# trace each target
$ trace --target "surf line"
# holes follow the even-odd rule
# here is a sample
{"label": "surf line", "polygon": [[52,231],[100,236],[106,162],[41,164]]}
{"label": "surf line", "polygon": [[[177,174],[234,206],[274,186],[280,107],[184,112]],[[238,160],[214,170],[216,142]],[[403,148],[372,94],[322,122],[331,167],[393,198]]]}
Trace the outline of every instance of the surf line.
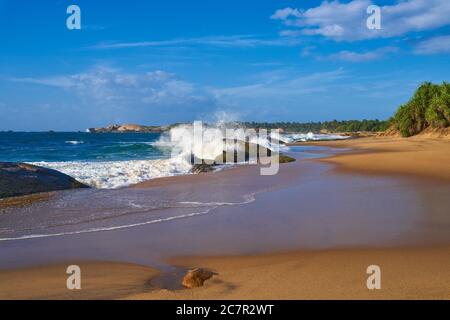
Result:
{"label": "surf line", "polygon": [[[214,205],[204,211],[197,212],[164,218],[157,219],[139,223],[118,226],[105,228],[95,228],[83,230],[57,233],[49,234],[43,234],[27,235],[19,237],[1,238],[0,237],[0,241],[5,241],[24,240],[44,238],[71,235],[99,232],[111,231],[131,228],[140,226],[153,224],[165,222],[192,217],[208,214],[211,211],[221,206],[244,205],[255,201],[257,199],[255,198],[256,192],[245,197],[243,202],[237,203],[214,203]],[[189,202],[185,202],[185,204],[189,204]],[[194,204],[191,201],[190,204]]]}

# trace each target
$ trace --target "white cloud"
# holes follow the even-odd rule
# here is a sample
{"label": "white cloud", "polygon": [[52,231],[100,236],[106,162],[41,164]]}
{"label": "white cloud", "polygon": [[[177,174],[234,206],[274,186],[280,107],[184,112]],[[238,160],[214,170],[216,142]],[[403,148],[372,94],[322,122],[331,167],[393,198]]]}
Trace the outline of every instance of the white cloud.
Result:
{"label": "white cloud", "polygon": [[334,54],[328,55],[327,59],[344,61],[351,62],[364,62],[378,60],[384,58],[387,54],[398,51],[398,49],[394,47],[386,47],[370,51],[360,52],[350,51],[344,50]]}
{"label": "white cloud", "polygon": [[298,9],[294,9],[289,7],[286,8],[277,10],[271,17],[271,19],[277,20],[278,19],[284,20],[292,16],[300,18],[301,16],[301,14]]}
{"label": "white cloud", "polygon": [[9,78],[10,82],[11,81],[26,83],[51,86],[64,88],[72,86],[72,82],[70,78],[63,76],[53,76],[55,77],[39,78],[32,78],[28,77],[22,78]]}
{"label": "white cloud", "polygon": [[[268,73],[263,73],[259,75],[260,81],[252,84],[234,87],[210,89],[217,100],[222,101],[226,100],[229,104],[231,100],[237,100],[243,98],[248,98],[261,99],[278,97],[282,99],[299,97],[306,94],[310,94],[327,91],[329,86],[336,81],[345,77],[345,72],[341,69],[331,71],[314,73],[305,75],[293,75],[279,71],[275,71]],[[272,99],[269,103],[273,103]]]}
{"label": "white cloud", "polygon": [[109,43],[101,43],[89,48],[92,49],[113,49],[128,48],[151,47],[167,47],[190,46],[198,45],[231,48],[249,48],[263,46],[286,46],[299,44],[299,41],[295,39],[271,38],[260,38],[253,35],[236,35],[232,36],[218,36],[208,37],[188,38],[170,39],[172,40],[152,41],[129,42]]}
{"label": "white cloud", "polygon": [[418,44],[415,48],[415,53],[418,54],[422,55],[443,54],[450,54],[450,35],[445,35],[447,36],[437,36],[423,41]]}
{"label": "white cloud", "polygon": [[[346,90],[351,90],[341,84],[348,80],[348,74],[342,69],[331,70],[312,73],[298,73],[291,69],[287,68],[276,71],[260,73],[254,80],[239,86],[216,88],[211,88],[210,90],[216,101],[218,106],[228,111],[236,111],[243,117],[248,119],[265,121],[282,116],[289,120],[294,114],[308,117],[311,113],[318,112],[319,105],[326,109],[331,106],[327,103],[334,98],[335,94],[341,94]],[[318,95],[322,98],[317,100]]]}
{"label": "white cloud", "polygon": [[195,93],[194,85],[179,78],[174,74],[158,70],[139,74],[135,73],[129,73],[116,69],[110,68],[98,67],[86,72],[64,76],[60,75],[46,78],[11,78],[12,81],[42,85],[57,87],[77,93],[80,97],[88,102],[100,104],[129,105],[135,103],[166,105],[181,104],[193,99],[199,98]]}
{"label": "white cloud", "polygon": [[381,12],[382,30],[369,30],[366,25],[368,15],[366,11],[368,6],[375,3],[370,0],[355,0],[345,3],[337,0],[322,2],[319,6],[303,10],[288,8],[276,11],[271,18],[282,21],[287,26],[297,28],[290,31],[283,31],[284,34],[296,31],[305,35],[318,35],[338,41],[344,40],[349,41],[378,38],[384,38],[400,36],[412,32],[417,32],[439,28],[450,24],[450,0],[411,0],[397,1],[391,5],[381,6]]}
{"label": "white cloud", "polygon": [[303,33],[302,32],[301,30],[281,30],[280,33],[281,36],[290,37],[294,37],[299,36]]}

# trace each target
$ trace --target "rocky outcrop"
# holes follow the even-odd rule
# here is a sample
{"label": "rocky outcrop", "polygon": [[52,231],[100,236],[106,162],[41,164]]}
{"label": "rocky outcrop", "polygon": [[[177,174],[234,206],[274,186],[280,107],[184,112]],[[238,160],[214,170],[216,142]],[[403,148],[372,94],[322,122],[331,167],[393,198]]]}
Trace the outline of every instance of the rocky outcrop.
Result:
{"label": "rocky outcrop", "polygon": [[69,176],[55,170],[45,168],[23,163],[0,162],[0,198],[4,198],[9,197],[25,195],[36,193],[79,188],[88,188],[88,187]]}
{"label": "rocky outcrop", "polygon": [[189,270],[182,280],[182,285],[187,288],[192,288],[199,287],[203,286],[204,282],[212,277],[215,273],[211,271],[201,268],[194,268],[196,269]]}
{"label": "rocky outcrop", "polygon": [[[224,139],[224,142],[232,146],[234,145],[234,153],[231,148],[231,150],[223,151],[222,155],[219,155],[213,160],[217,163],[228,163],[228,164],[245,161],[253,161],[258,160],[263,157],[271,156],[272,152],[271,150],[260,145],[252,142],[238,140],[236,141],[228,139]],[[238,161],[237,156],[237,150],[246,150],[241,157],[244,157]]]}
{"label": "rocky outcrop", "polygon": [[[216,165],[223,164],[231,164],[239,162],[258,162],[259,164],[262,158],[277,156],[277,153],[261,145],[246,141],[237,141],[224,139],[230,146],[234,146],[235,151],[233,152],[231,148],[227,151],[224,150],[221,155],[216,156],[215,159],[201,159],[192,155],[191,158],[191,163],[195,164],[191,170],[192,173],[201,173],[213,171]],[[295,159],[284,154],[279,153],[278,155],[279,163],[287,163],[296,161]],[[238,159],[237,150],[245,150],[243,154],[240,155],[241,159]]]}
{"label": "rocky outcrop", "polygon": [[105,133],[109,132],[124,133],[136,132],[151,133],[158,133],[163,132],[169,130],[169,127],[159,126],[146,126],[134,124],[125,124],[121,125],[116,124],[101,128],[90,128],[87,130],[91,133]]}
{"label": "rocky outcrop", "polygon": [[216,165],[203,163],[204,164],[196,164],[192,166],[191,172],[194,174],[204,173],[211,172],[215,170],[215,166]]}

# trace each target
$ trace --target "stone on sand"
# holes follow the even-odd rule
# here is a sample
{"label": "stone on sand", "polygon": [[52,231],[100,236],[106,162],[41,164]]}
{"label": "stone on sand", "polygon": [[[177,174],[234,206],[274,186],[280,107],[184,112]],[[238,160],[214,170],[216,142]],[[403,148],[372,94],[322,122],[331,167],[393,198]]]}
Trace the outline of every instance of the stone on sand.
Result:
{"label": "stone on sand", "polygon": [[182,280],[182,285],[187,288],[192,288],[199,287],[203,286],[204,282],[205,281],[211,278],[214,274],[213,272],[202,268],[194,268],[196,269],[189,270]]}

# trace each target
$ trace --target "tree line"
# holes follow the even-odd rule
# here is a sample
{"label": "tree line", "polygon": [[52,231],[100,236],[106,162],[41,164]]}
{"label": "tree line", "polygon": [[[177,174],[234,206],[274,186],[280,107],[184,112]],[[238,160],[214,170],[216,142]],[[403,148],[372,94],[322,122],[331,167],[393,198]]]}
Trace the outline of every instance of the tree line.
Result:
{"label": "tree line", "polygon": [[389,124],[388,121],[382,121],[377,119],[373,120],[365,120],[353,120],[339,121],[337,120],[321,122],[270,122],[241,122],[240,124],[246,127],[253,128],[276,129],[280,128],[288,132],[312,132],[316,133],[323,132],[347,132],[370,131],[370,132],[383,131],[387,129]]}
{"label": "tree line", "polygon": [[253,128],[276,129],[280,128],[289,132],[312,132],[316,133],[323,132],[357,132],[362,131],[375,132],[384,131],[390,128],[398,131],[402,136],[407,137],[417,134],[427,128],[447,128],[450,124],[450,84],[446,82],[439,84],[434,84],[430,82],[425,82],[415,91],[411,99],[405,104],[400,106],[392,118],[385,120],[350,120],[340,121],[336,120],[321,122],[240,122],[240,124],[246,127]]}

